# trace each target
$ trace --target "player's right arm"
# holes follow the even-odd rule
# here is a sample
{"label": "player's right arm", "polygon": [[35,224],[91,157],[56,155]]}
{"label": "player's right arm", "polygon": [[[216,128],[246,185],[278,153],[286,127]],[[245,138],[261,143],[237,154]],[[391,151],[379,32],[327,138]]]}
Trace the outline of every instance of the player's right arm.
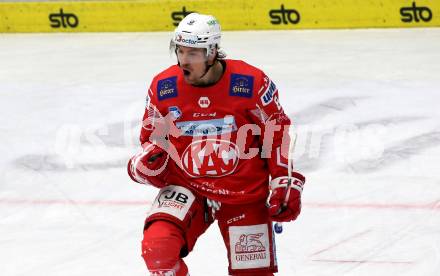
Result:
{"label": "player's right arm", "polygon": [[153,81],[148,91],[146,102],[146,106],[142,122],[142,126],[140,134],[140,141],[142,148],[142,150],[129,159],[127,170],[129,175],[133,181],[143,184],[149,184],[160,188],[166,185],[166,179],[167,171],[165,168],[168,162],[169,156],[165,150],[155,144],[153,135],[157,135],[158,130],[154,131],[157,120],[161,117],[159,111],[157,110],[155,102]]}

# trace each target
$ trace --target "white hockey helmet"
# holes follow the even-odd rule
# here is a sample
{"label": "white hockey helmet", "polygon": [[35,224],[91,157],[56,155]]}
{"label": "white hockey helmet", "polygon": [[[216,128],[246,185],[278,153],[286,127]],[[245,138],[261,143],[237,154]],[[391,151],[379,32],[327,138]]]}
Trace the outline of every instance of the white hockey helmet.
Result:
{"label": "white hockey helmet", "polygon": [[197,13],[191,13],[184,18],[179,24],[175,30],[173,39],[171,41],[170,49],[175,50],[176,45],[198,48],[206,48],[207,57],[213,55],[215,49],[220,47],[221,33],[221,27],[217,19],[211,15],[205,15]]}

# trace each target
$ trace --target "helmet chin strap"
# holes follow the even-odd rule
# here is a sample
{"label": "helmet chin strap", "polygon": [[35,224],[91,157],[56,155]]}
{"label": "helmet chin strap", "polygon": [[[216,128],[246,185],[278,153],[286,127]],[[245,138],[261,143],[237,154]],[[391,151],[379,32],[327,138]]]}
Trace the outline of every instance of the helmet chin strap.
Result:
{"label": "helmet chin strap", "polygon": [[[216,57],[215,57],[213,62],[210,66],[208,63],[209,57],[209,55],[207,55],[207,60],[205,62],[206,68],[204,74],[199,78],[203,78],[208,72],[215,63],[217,59],[218,55],[218,53],[216,53]],[[208,53],[208,50],[207,51]]]}
{"label": "helmet chin strap", "polygon": [[208,72],[214,64],[215,62],[215,60],[213,64],[209,65],[207,60],[205,63],[206,66],[204,74],[200,77],[200,79],[204,77]]}

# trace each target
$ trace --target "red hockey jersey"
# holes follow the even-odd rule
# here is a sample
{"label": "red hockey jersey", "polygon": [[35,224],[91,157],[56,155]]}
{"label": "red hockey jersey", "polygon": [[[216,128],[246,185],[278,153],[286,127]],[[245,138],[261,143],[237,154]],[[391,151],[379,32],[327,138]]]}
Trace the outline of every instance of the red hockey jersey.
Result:
{"label": "red hockey jersey", "polygon": [[183,78],[182,70],[175,64],[154,77],[148,92],[146,109],[140,137],[141,144],[155,143],[167,150],[171,157],[166,168],[169,172],[165,181],[170,184],[181,185],[214,200],[227,203],[245,203],[267,198],[269,177],[287,176],[287,161],[290,139],[288,133],[290,122],[280,105],[276,85],[260,70],[242,61],[229,59],[223,61],[224,73],[219,81],[211,86],[199,87],[187,84]]}

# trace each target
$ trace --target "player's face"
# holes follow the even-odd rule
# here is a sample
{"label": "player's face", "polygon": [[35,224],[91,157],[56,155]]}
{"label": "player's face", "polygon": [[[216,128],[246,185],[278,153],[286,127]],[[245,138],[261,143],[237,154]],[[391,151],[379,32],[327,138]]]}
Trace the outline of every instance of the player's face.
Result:
{"label": "player's face", "polygon": [[201,77],[205,74],[207,57],[206,56],[206,51],[205,49],[180,46],[177,49],[177,56],[180,66],[183,71],[184,79],[187,83],[192,84],[196,84],[200,81]]}

